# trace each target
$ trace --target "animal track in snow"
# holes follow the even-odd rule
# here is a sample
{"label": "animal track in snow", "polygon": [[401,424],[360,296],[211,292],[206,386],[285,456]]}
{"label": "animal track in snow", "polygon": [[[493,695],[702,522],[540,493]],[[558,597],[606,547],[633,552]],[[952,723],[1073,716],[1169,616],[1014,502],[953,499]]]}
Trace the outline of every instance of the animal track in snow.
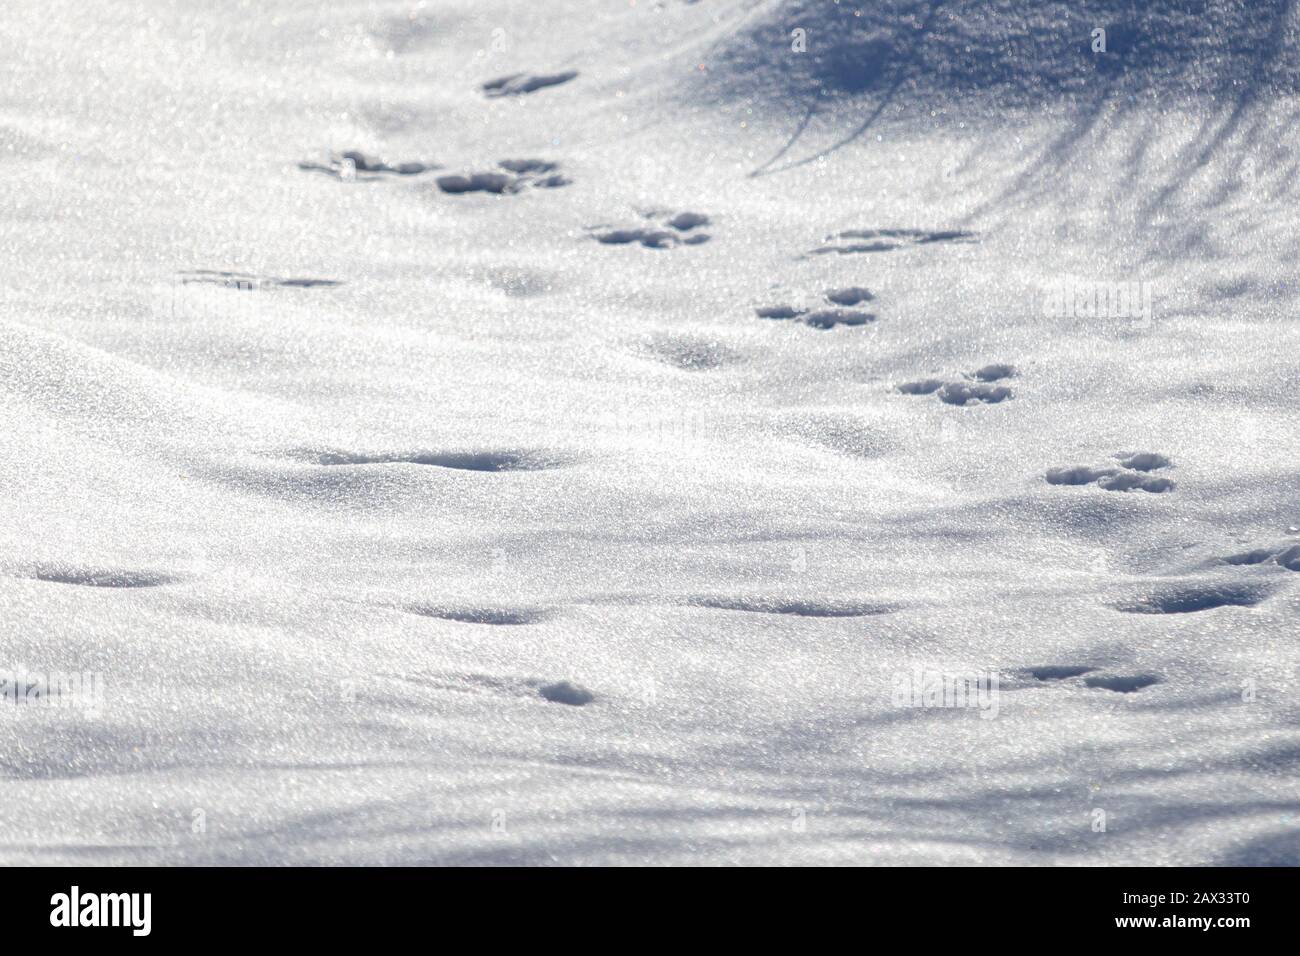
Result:
{"label": "animal track in snow", "polygon": [[37,564],[15,570],[14,576],[52,583],[101,588],[124,589],[157,587],[177,582],[179,577],[155,572],[95,568],[58,564]]}
{"label": "animal track in snow", "polygon": [[828,290],[825,294],[826,299],[833,304],[843,306],[854,306],[866,301],[871,301],[876,297],[869,289],[855,286]]}
{"label": "animal track in snow", "polygon": [[811,254],[856,254],[892,251],[901,248],[938,243],[971,243],[977,241],[977,233],[959,230],[929,231],[910,229],[851,229],[827,236],[822,245],[811,250]]}
{"label": "animal track in snow", "polygon": [[558,172],[559,164],[539,159],[499,160],[498,165],[501,171],[485,171],[441,176],[435,181],[442,192],[455,195],[477,192],[483,192],[500,195],[517,193],[526,188],[554,188],[569,185],[570,180]]}
{"label": "animal track in snow", "polygon": [[594,700],[596,696],[583,686],[569,681],[561,681],[553,683],[545,684],[538,687],[538,693],[545,699],[552,702],[575,706],[582,706]]}
{"label": "animal track in snow", "polygon": [[551,74],[527,74],[519,73],[503,76],[487,82],[482,85],[483,92],[490,97],[514,96],[528,94],[538,90],[567,83],[579,75],[575,69]]}
{"label": "animal track in snow", "polygon": [[1275,552],[1270,549],[1256,549],[1251,551],[1227,556],[1222,559],[1226,564],[1239,566],[1244,565],[1250,566],[1266,563],[1275,557]]}
{"label": "animal track in snow", "polygon": [[872,300],[876,297],[869,289],[855,286],[826,290],[822,296],[832,307],[804,304],[782,304],[755,308],[756,315],[761,318],[784,320],[797,320],[808,326],[828,331],[838,325],[859,326],[875,321],[877,317],[874,313],[848,307]]}
{"label": "animal track in snow", "polygon": [[1263,548],[1225,557],[1224,562],[1231,565],[1259,565],[1267,563],[1274,563],[1290,571],[1300,572],[1300,545],[1292,545],[1273,548]]}
{"label": "animal track in snow", "polygon": [[1147,472],[1169,467],[1173,464],[1168,457],[1158,453],[1121,453],[1115,456],[1123,467],[1136,471]]}
{"label": "animal track in snow", "polygon": [[759,307],[755,311],[759,318],[779,319],[784,320],[797,318],[806,313],[807,310],[801,309],[786,305]]}
{"label": "animal track in snow", "polygon": [[598,242],[609,245],[639,244],[650,249],[666,249],[681,245],[698,245],[709,241],[711,237],[708,233],[694,231],[711,223],[708,215],[692,212],[674,212],[662,210],[644,210],[640,215],[653,224],[622,227],[599,225],[588,228]]}
{"label": "animal track in snow", "polygon": [[521,679],[470,673],[464,674],[445,673],[434,675],[413,677],[405,676],[406,680],[421,686],[464,693],[485,693],[508,697],[529,697],[538,696],[546,701],[574,706],[582,706],[596,699],[596,695],[581,685],[568,680],[550,681],[534,678]]}
{"label": "animal track in snow", "polygon": [[339,286],[341,282],[337,280],[302,277],[285,278],[227,271],[207,270],[191,270],[180,273],[182,284],[206,284],[241,290],[253,290],[278,287],[291,288],[319,288]]}
{"label": "animal track in snow", "polygon": [[1128,471],[1124,471],[1114,475],[1104,476],[1096,483],[1105,490],[1114,491],[1121,491],[1140,490],[1152,493],[1159,493],[1172,490],[1174,485],[1171,479],[1160,477],[1152,477]]}
{"label": "animal track in snow", "polygon": [[811,327],[823,330],[829,330],[839,325],[852,326],[861,326],[876,320],[875,314],[863,311],[843,308],[830,308],[813,310],[798,317],[802,323]]}
{"label": "animal track in snow", "polygon": [[710,223],[710,219],[707,215],[688,211],[684,211],[671,215],[666,224],[677,231],[687,232]]}
{"label": "animal track in snow", "polygon": [[906,395],[923,395],[936,394],[940,401],[949,404],[962,406],[972,403],[999,403],[1012,397],[1012,391],[1008,386],[991,384],[1002,379],[1013,377],[1016,373],[1015,367],[1004,364],[989,364],[968,374],[966,381],[949,381],[933,378],[903,383],[896,389]]}
{"label": "animal track in snow", "polygon": [[1096,670],[1095,668],[1083,666],[1055,665],[1046,665],[1024,669],[1021,674],[1042,682],[1066,680],[1083,676]]}
{"label": "animal track in snow", "polygon": [[326,162],[301,161],[298,165],[299,170],[319,172],[344,181],[370,181],[378,179],[385,175],[411,176],[441,168],[438,164],[421,162],[407,162],[392,164],[367,156],[359,151],[350,150],[331,155]]}
{"label": "animal track in snow", "polygon": [[897,389],[900,393],[910,395],[926,395],[934,393],[944,386],[944,381],[939,379],[924,379],[900,384]]}
{"label": "animal track in snow", "polygon": [[991,382],[1015,376],[1016,372],[1015,367],[1008,364],[993,363],[976,370],[970,374],[977,380],[983,382]]}
{"label": "animal track in snow", "polygon": [[962,406],[972,402],[983,403],[998,403],[1011,397],[1012,393],[1009,387],[992,385],[984,383],[948,382],[942,385],[937,392],[937,396],[943,403]]}
{"label": "animal track in snow", "polygon": [[733,598],[718,597],[704,597],[689,601],[693,606],[719,610],[825,618],[841,618],[871,616],[893,613],[899,609],[895,605],[876,603],[827,602],[737,597]]}
{"label": "animal track in snow", "polygon": [[1122,453],[1115,456],[1122,467],[1110,467],[1096,468],[1085,466],[1060,467],[1049,469],[1045,476],[1048,483],[1055,485],[1078,485],[1095,484],[1107,491],[1123,491],[1140,490],[1152,493],[1172,491],[1176,485],[1170,478],[1150,475],[1151,471],[1172,467],[1172,461],[1166,456],[1156,453]]}
{"label": "animal track in snow", "polygon": [[559,461],[553,457],[536,452],[504,450],[500,451],[430,451],[359,453],[340,451],[302,451],[290,453],[292,457],[322,466],[355,466],[409,464],[480,472],[531,471],[547,469],[558,465]]}
{"label": "animal track in snow", "polygon": [[760,318],[783,319],[796,319],[806,325],[823,330],[830,330],[838,325],[853,326],[861,326],[876,320],[876,314],[864,311],[842,308],[825,308],[805,311],[786,306],[756,308],[756,313]]}
{"label": "animal track in snow", "polygon": [[1269,596],[1271,589],[1259,585],[1208,583],[1162,586],[1152,591],[1112,605],[1115,609],[1125,613],[1144,614],[1173,614],[1194,613],[1222,607],[1248,607],[1256,605]]}
{"label": "animal track in snow", "polygon": [[[1045,665],[1017,670],[1012,677],[1012,689],[1023,689],[1041,684],[1064,684],[1124,693],[1131,693],[1160,682],[1157,676],[1148,674],[1132,675],[1115,675],[1099,674],[1096,667],[1064,665]],[[1018,683],[1021,681],[1029,681],[1033,683]]]}
{"label": "animal track in snow", "polygon": [[1085,676],[1084,681],[1085,686],[1095,689],[1102,689],[1122,693],[1132,693],[1161,682],[1157,675],[1145,674],[1139,675],[1099,675]]}
{"label": "animal track in snow", "polygon": [[545,610],[522,608],[454,607],[417,604],[407,606],[405,610],[418,615],[467,624],[501,626],[520,626],[540,623],[548,618],[549,614]]}

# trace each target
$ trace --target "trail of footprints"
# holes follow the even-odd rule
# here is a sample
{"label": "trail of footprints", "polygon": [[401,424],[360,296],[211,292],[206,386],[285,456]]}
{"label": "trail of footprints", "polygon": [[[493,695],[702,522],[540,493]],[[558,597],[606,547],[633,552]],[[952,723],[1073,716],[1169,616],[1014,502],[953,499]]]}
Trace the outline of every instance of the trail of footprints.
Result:
{"label": "trail of footprints", "polygon": [[[322,467],[412,464],[468,471],[503,472],[553,467],[554,460],[530,451],[332,453],[309,453],[304,460]],[[1267,597],[1271,589],[1256,583],[1166,583],[1110,605],[1116,611],[1133,614],[1184,614],[1219,608],[1252,606]],[[1153,451],[1115,454],[1116,464],[1063,466],[1049,469],[1044,478],[1052,486],[1095,486],[1107,491],[1171,492],[1176,486],[1165,472],[1174,466],[1169,458]],[[635,245],[658,251],[709,243],[710,216],[694,211],[640,210],[638,222],[588,226],[589,236],[602,245]],[[487,169],[438,175],[434,183],[446,195],[513,195],[532,188],[549,189],[570,184],[557,163],[539,159],[506,159]],[[826,289],[818,302],[796,298],[755,308],[758,318],[794,322],[827,332],[840,326],[861,327],[877,320],[876,314],[860,307],[876,299],[874,293],[861,285]],[[861,228],[832,233],[807,254],[817,256],[885,253],[940,244],[977,243],[979,234],[964,230]],[[947,405],[998,404],[1014,397],[1008,381],[1018,374],[1011,364],[993,363],[955,377],[923,378],[900,383],[896,391],[909,396],[932,396]],[[892,613],[897,607],[883,604],[834,604],[755,598],[699,597],[686,603],[713,610],[806,617],[856,617]],[[1020,670],[1012,677],[1027,686],[1062,683],[1126,694],[1146,689],[1162,680],[1153,674],[1106,674],[1088,666],[1048,665]],[[299,168],[348,181],[418,176],[444,168],[428,161],[389,162],[352,150],[332,155],[323,162],[302,162]],[[740,359],[736,353],[709,340],[661,336],[643,347],[656,358],[686,371],[711,370]],[[548,610],[410,605],[408,612],[468,625],[517,626],[537,624],[550,618]],[[469,685],[506,693],[533,692],[550,701],[580,706],[596,698],[588,690],[570,682],[510,681],[473,675],[457,675],[450,688],[464,690]],[[569,70],[552,73],[515,73],[483,83],[482,92],[489,98],[524,96],[571,82],[579,73]],[[198,270],[183,274],[185,280],[240,289],[337,285],[333,280],[284,278]],[[102,587],[147,587],[170,582],[172,578],[118,572],[47,571],[34,575],[41,579]],[[1286,544],[1223,557],[1226,566],[1276,566],[1300,572],[1300,545]]]}
{"label": "trail of footprints", "polygon": [[[889,614],[899,610],[897,604],[805,601],[751,597],[700,597],[687,600],[686,605],[721,611],[812,618],[855,618]],[[537,679],[514,679],[468,674],[447,675],[423,683],[433,688],[452,691],[501,693],[513,696],[535,694],[549,702],[581,707],[597,699],[595,693],[569,680],[550,682]],[[161,573],[85,568],[68,565],[36,565],[11,571],[14,576],[52,583],[104,589],[149,588],[178,583],[182,578]],[[1148,674],[1099,674],[1094,667],[1049,665],[1025,669],[1013,675],[1011,689],[1045,683],[1079,683],[1089,688],[1130,694],[1160,682],[1159,676]],[[540,624],[552,618],[552,609],[413,604],[401,608],[409,613],[467,625],[507,628]],[[1180,613],[1231,605],[1248,605],[1258,600],[1260,590],[1246,587],[1170,592],[1130,607],[1119,607],[1134,613]]]}
{"label": "trail of footprints", "polygon": [[[594,693],[580,684],[567,680],[548,682],[537,679],[506,678],[488,675],[447,673],[407,679],[433,689],[465,693],[485,693],[514,697],[539,696],[549,702],[582,707],[598,698]],[[767,615],[815,618],[855,618],[893,613],[899,609],[893,604],[776,599],[757,597],[727,597],[705,596],[684,599],[684,605],[720,611]],[[553,618],[554,610],[545,608],[413,604],[400,608],[409,613],[459,624],[497,628],[537,625]]]}

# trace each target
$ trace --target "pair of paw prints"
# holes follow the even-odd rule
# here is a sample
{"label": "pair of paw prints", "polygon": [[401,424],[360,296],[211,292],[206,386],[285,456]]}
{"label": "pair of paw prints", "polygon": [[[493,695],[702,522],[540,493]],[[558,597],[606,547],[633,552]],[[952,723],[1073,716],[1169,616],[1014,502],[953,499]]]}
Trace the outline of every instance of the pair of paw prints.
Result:
{"label": "pair of paw prints", "polygon": [[304,277],[277,277],[228,271],[208,270],[191,270],[179,273],[182,285],[203,284],[247,291],[277,287],[302,288],[332,287],[343,284],[338,280]]}
{"label": "pair of paw prints", "polygon": [[1136,453],[1122,453],[1115,456],[1120,466],[1097,468],[1082,466],[1059,467],[1050,469],[1045,476],[1048,483],[1055,485],[1078,485],[1095,484],[1107,491],[1123,491],[1140,490],[1152,493],[1171,492],[1176,485],[1170,478],[1149,473],[1172,467],[1172,460],[1159,453],[1140,452]]}
{"label": "pair of paw prints", "polygon": [[1131,594],[1110,605],[1115,610],[1130,614],[1164,615],[1197,613],[1221,608],[1252,607],[1268,599],[1275,591],[1272,587],[1257,582],[1217,581],[1200,580],[1187,582],[1162,582],[1136,594]]}
{"label": "pair of paw prints", "polygon": [[319,172],[343,181],[371,181],[386,175],[411,176],[440,168],[437,164],[414,161],[391,164],[366,155],[360,151],[348,150],[331,156],[324,162],[303,161],[298,164],[298,168],[305,171]]}
{"label": "pair of paw prints", "polygon": [[554,188],[569,185],[571,181],[559,172],[559,164],[539,159],[508,159],[497,162],[498,169],[442,176],[435,181],[442,192],[450,194],[462,194],[478,192],[500,195],[517,193],[526,188]]}
{"label": "pair of paw prints", "polygon": [[839,325],[860,326],[876,320],[875,314],[861,309],[850,308],[875,299],[874,293],[864,287],[852,286],[827,290],[823,294],[824,300],[833,307],[818,306],[814,307],[785,304],[757,307],[756,314],[761,318],[799,321],[806,325],[823,330],[829,330]]}
{"label": "pair of paw prints", "polygon": [[1150,674],[1135,674],[1127,675],[1098,673],[1097,668],[1071,665],[1045,665],[1023,669],[1014,673],[1011,686],[1023,688],[1043,684],[1062,683],[1080,685],[1090,689],[1099,689],[1122,693],[1132,693],[1161,682],[1160,676]]}
{"label": "pair of paw prints", "polygon": [[1005,364],[990,364],[965,375],[963,380],[953,381],[931,378],[904,383],[898,386],[898,392],[910,395],[926,395],[935,394],[943,403],[962,406],[972,403],[999,403],[1012,397],[1012,390],[1007,386],[994,383],[1015,376],[1016,370],[1013,366]]}
{"label": "pair of paw prints", "polygon": [[1261,548],[1223,558],[1224,562],[1231,565],[1255,565],[1276,564],[1290,571],[1300,572],[1300,544]]}
{"label": "pair of paw prints", "polygon": [[641,217],[649,223],[627,226],[596,225],[588,228],[598,243],[609,245],[639,244],[644,247],[654,249],[666,249],[681,245],[697,245],[710,241],[710,234],[698,230],[710,224],[710,217],[704,214],[690,211],[673,212],[669,210],[654,209],[641,211]]}

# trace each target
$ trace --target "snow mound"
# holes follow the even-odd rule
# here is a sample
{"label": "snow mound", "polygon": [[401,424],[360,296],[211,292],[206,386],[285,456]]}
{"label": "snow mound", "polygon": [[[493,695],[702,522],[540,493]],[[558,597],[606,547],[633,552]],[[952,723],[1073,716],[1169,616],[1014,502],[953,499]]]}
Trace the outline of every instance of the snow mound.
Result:
{"label": "snow mound", "polygon": [[963,104],[1036,106],[1063,100],[1089,100],[1099,96],[1207,96],[1247,92],[1257,96],[1295,92],[1300,78],[1300,45],[1295,12],[1286,0],[1193,3],[1165,0],[1136,4],[1122,0],[1001,0],[881,0],[871,3],[787,0],[764,6],[718,42],[701,88],[715,95],[762,103],[765,108],[800,110],[821,101],[866,97],[885,97],[891,109],[924,108],[922,113]]}

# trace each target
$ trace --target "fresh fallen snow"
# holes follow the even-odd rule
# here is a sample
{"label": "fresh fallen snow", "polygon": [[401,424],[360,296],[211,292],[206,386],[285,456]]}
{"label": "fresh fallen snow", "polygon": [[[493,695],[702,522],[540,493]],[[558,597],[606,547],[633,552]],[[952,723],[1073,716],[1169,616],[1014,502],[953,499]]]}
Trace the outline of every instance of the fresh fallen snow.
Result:
{"label": "fresh fallen snow", "polygon": [[[1297,18],[1268,4],[1221,3],[1190,21],[1167,3],[1120,23],[1108,3],[882,4],[469,0],[177,5],[19,1],[0,24],[6,63],[0,134],[5,275],[0,341],[0,667],[33,675],[0,708],[0,859],[7,863],[1300,863],[1296,623],[1300,602],[1300,442],[1295,206]],[[1108,318],[1048,305],[1063,284],[1122,283],[1150,313]],[[977,678],[972,707],[923,707],[935,676]],[[1088,48],[1096,25],[1109,26],[1107,60]]]}

